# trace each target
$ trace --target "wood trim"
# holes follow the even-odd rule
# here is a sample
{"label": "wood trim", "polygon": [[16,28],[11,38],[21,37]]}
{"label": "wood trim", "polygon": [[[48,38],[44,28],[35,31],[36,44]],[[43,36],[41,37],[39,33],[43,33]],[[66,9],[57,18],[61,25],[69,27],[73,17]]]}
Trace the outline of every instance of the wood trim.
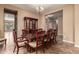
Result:
{"label": "wood trim", "polygon": [[63,39],[63,42],[65,42],[69,43],[74,44],[74,42],[68,41]]}

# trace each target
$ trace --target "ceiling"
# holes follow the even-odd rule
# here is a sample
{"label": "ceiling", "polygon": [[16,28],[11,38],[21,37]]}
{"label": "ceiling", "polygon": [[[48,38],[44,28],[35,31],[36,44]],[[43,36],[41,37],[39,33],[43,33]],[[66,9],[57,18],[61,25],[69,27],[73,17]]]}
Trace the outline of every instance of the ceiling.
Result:
{"label": "ceiling", "polygon": [[31,12],[35,13],[39,12],[36,10],[36,7],[40,6],[39,5],[43,7],[45,9],[41,12],[43,12],[49,9],[53,9],[67,5],[65,4],[40,4],[42,5],[38,4],[11,4],[14,6],[27,10]]}

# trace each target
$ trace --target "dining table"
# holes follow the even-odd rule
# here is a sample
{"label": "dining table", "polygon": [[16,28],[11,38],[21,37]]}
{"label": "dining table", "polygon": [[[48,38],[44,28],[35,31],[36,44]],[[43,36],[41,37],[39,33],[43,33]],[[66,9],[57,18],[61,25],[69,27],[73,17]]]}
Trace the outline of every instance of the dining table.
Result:
{"label": "dining table", "polygon": [[[32,33],[27,33],[26,35],[23,31],[24,34],[22,34],[23,37],[26,36],[29,43],[30,42],[36,41],[36,31],[38,30],[33,30]],[[46,40],[48,35],[47,31],[44,32],[46,33],[42,36],[44,36],[44,40]],[[53,33],[55,32],[50,32]]]}

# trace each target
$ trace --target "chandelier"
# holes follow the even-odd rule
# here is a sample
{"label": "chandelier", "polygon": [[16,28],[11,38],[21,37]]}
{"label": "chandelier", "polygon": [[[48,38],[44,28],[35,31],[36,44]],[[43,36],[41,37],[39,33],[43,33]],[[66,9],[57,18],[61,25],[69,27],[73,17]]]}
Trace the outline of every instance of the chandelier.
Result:
{"label": "chandelier", "polygon": [[45,9],[40,5],[36,7],[36,10],[40,12],[41,12]]}
{"label": "chandelier", "polygon": [[41,14],[44,9],[44,7],[40,4],[39,3],[36,7],[36,9],[40,20],[40,18]]}

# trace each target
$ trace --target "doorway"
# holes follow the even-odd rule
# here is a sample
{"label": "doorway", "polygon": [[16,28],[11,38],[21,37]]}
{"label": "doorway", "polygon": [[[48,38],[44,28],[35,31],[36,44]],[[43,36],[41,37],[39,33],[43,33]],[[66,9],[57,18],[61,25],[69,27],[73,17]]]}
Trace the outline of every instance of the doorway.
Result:
{"label": "doorway", "polygon": [[14,28],[17,32],[17,11],[12,10],[10,9],[6,9],[5,7],[4,12],[4,34],[6,39],[7,37],[7,47],[11,47],[14,43],[13,42],[13,32],[12,34]]}
{"label": "doorway", "polygon": [[60,40],[63,41],[63,11],[61,11],[63,10],[59,11],[46,15],[45,20],[46,18],[46,26],[47,30],[50,29],[57,29],[58,30],[58,34],[57,32],[58,35],[57,37],[58,39],[56,40]]}

